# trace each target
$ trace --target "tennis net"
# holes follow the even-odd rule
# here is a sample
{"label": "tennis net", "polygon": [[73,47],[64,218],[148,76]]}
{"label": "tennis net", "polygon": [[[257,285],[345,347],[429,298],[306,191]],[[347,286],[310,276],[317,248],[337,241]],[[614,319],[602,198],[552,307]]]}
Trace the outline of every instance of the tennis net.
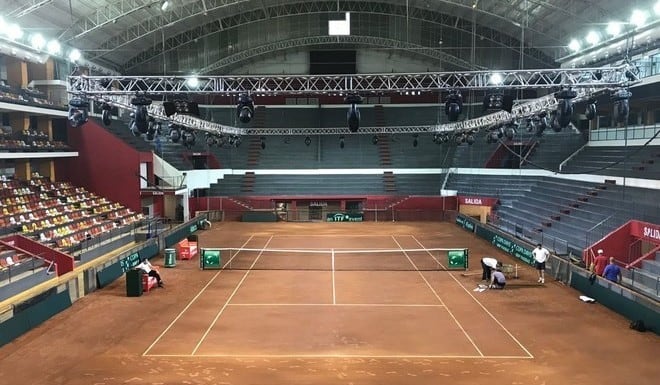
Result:
{"label": "tennis net", "polygon": [[468,249],[427,248],[421,249],[261,249],[239,248],[201,248],[200,253],[200,265],[204,269],[249,270],[301,270],[324,271],[437,271],[458,269],[465,270],[468,266]]}

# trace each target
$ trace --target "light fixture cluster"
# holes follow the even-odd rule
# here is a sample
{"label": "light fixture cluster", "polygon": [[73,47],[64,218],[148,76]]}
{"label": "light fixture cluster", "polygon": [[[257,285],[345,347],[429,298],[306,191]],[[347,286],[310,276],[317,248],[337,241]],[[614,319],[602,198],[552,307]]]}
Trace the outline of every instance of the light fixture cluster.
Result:
{"label": "light fixture cluster", "polygon": [[588,31],[583,39],[574,38],[570,40],[567,46],[571,52],[579,52],[580,50],[594,46],[607,39],[617,37],[626,30],[633,30],[648,25],[653,19],[652,14],[656,17],[660,17],[660,0],[657,0],[653,7],[650,11],[640,9],[636,9],[632,11],[628,21],[612,21],[608,23],[604,30],[599,30],[593,29]]}
{"label": "light fixture cluster", "polygon": [[13,42],[21,43],[26,45],[38,52],[67,59],[72,62],[76,63],[82,59],[82,54],[78,49],[70,47],[64,47],[55,39],[47,40],[40,32],[27,33],[16,23],[10,22],[0,16],[0,38]]}

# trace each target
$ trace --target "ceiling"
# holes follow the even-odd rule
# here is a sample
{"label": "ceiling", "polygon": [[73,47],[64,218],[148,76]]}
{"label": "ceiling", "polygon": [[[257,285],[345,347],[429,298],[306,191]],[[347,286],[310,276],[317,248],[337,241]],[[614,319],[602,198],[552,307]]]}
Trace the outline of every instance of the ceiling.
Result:
{"label": "ceiling", "polygon": [[[472,39],[457,39],[453,44],[457,55],[469,60],[470,48],[477,50],[478,42],[486,40],[511,51],[510,55],[519,55],[521,37],[525,42],[524,54],[526,63],[533,62],[535,67],[555,67],[554,59],[567,54],[565,46],[571,38],[584,36],[589,29],[603,29],[608,21],[627,19],[634,7],[651,10],[656,0],[453,0],[369,0],[357,1],[329,0],[323,1],[277,0],[170,0],[167,10],[161,10],[162,0],[3,0],[2,15],[6,19],[17,22],[27,32],[41,32],[45,37],[58,37],[63,44],[80,49],[87,59],[126,74],[132,72],[143,63],[168,50],[175,50],[200,38],[214,34],[227,34],[234,28],[249,28],[256,21],[266,22],[287,17],[302,19],[310,14],[339,14],[346,11],[367,15],[396,15],[408,29],[413,29],[419,22],[458,33],[471,34]],[[311,28],[309,22],[291,23],[292,28]],[[272,43],[273,33],[268,30],[261,39]],[[381,43],[408,38],[408,32],[393,39],[383,39]],[[197,52],[190,52],[191,56],[204,55],[204,46],[200,45]],[[378,30],[377,21],[369,21],[375,25],[363,30]],[[263,46],[263,42],[251,42],[252,46],[245,48]],[[431,48],[440,51],[450,48],[439,46]],[[217,44],[231,44],[219,38]],[[300,30],[298,36],[307,32]]]}

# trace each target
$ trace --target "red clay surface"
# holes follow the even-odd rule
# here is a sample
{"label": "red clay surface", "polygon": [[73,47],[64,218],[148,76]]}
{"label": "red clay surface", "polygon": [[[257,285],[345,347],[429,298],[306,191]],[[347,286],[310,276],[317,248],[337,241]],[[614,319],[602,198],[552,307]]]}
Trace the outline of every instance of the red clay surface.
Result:
{"label": "red clay surface", "polygon": [[[248,270],[200,271],[197,260],[179,261],[175,269],[160,268],[167,286],[136,298],[126,297],[123,279],[80,300],[65,311],[0,350],[0,384],[486,384],[656,384],[659,377],[660,344],[657,335],[628,330],[628,321],[598,304],[585,304],[577,299],[579,293],[556,282],[537,285],[531,268],[523,267],[518,280],[510,280],[506,291],[473,292],[480,279],[480,274],[464,276],[459,272],[434,271],[277,271]],[[471,273],[480,271],[479,257],[490,254],[508,263],[517,262],[451,223],[288,223],[266,224],[222,223],[199,235],[201,247],[294,248],[470,248]],[[268,265],[268,255],[254,252],[242,255],[242,261],[259,267]],[[336,256],[336,266],[363,268],[370,263]],[[331,268],[320,254],[301,266]],[[394,266],[397,253],[383,259]],[[415,253],[409,260],[419,263],[424,257]]]}

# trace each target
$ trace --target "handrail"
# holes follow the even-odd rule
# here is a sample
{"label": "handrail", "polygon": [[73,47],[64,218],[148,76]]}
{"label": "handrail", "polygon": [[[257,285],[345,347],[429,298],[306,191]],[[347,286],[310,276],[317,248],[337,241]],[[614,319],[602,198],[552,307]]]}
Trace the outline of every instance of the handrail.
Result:
{"label": "handrail", "polygon": [[447,183],[448,183],[448,179],[452,171],[452,168],[447,168],[447,172],[441,187],[441,192],[443,189],[444,191]]}
{"label": "handrail", "polygon": [[588,142],[576,150],[573,154],[569,155],[565,160],[561,162],[558,168],[559,171],[562,171],[565,164],[587,147]]}
{"label": "handrail", "polygon": [[534,140],[532,144],[528,149],[525,155],[520,161],[520,164],[521,168],[522,166],[526,161],[528,157],[532,154],[533,149],[537,146],[538,146],[539,142],[538,140]]}
{"label": "handrail", "polygon": [[660,245],[659,245],[654,248],[634,261],[633,261],[629,263],[625,266],[628,270],[629,269],[637,264],[642,261],[646,259],[651,255],[660,251]]}

